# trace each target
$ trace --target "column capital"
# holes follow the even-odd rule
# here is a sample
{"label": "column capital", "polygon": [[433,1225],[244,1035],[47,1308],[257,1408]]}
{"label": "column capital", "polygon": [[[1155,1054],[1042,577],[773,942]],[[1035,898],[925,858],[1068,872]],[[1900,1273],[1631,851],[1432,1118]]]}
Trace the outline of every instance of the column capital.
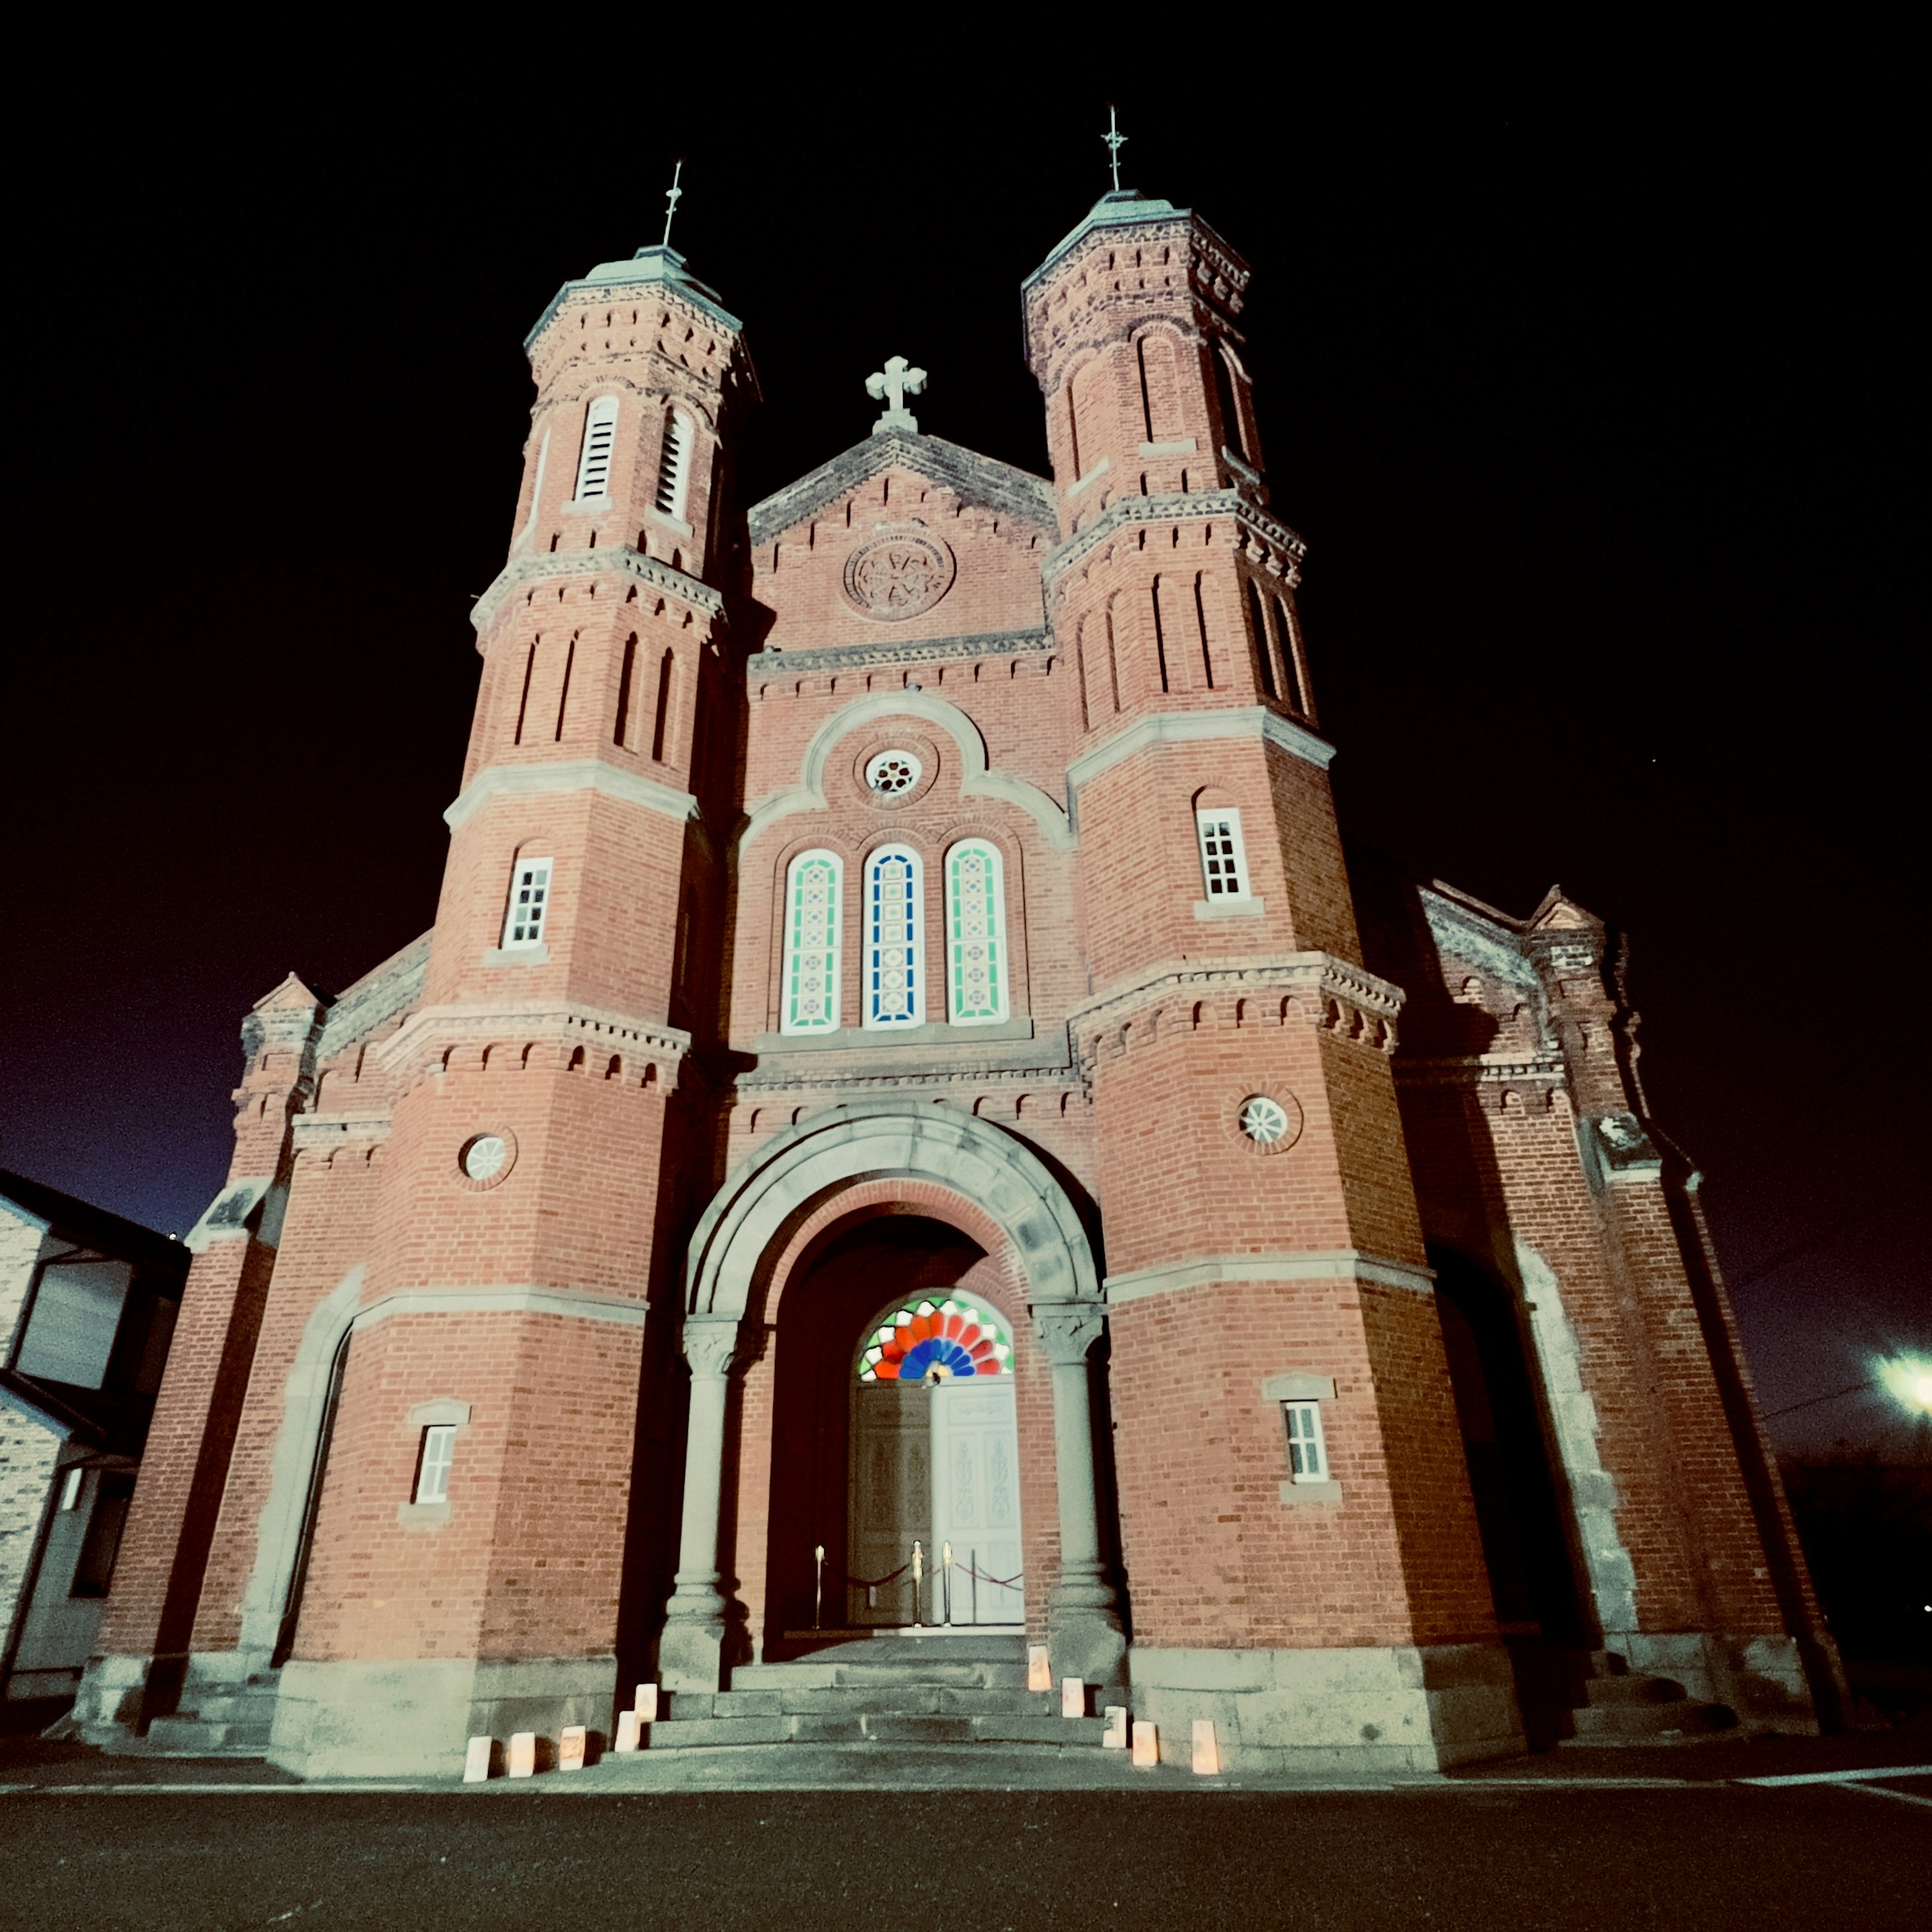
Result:
{"label": "column capital", "polygon": [[1105,1312],[1100,1304],[1090,1302],[1030,1304],[1029,1311],[1034,1319],[1036,1336],[1050,1362],[1057,1366],[1076,1365],[1083,1362],[1103,1330]]}
{"label": "column capital", "polygon": [[724,1318],[694,1316],[686,1317],[682,1328],[681,1346],[694,1381],[700,1378],[722,1379],[728,1376],[742,1345],[741,1324],[736,1316]]}

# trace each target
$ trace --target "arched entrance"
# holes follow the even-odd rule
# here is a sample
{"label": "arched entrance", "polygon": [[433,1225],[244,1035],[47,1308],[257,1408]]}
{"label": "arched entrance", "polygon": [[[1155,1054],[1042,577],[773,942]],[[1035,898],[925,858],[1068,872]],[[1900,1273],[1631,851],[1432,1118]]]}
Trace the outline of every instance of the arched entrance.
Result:
{"label": "arched entrance", "polygon": [[1002,1317],[989,1302],[958,1286],[938,1297],[921,1293],[895,1298],[868,1325],[850,1373],[851,1445],[848,1516],[848,1622],[854,1628],[932,1625],[1019,1630],[1025,1624],[1018,1438],[1012,1343]]}
{"label": "arched entrance", "polygon": [[[1028,1580],[1058,1673],[1111,1684],[1124,1667],[1125,1639],[1100,1556],[1088,1357],[1103,1325],[1098,1276],[1078,1208],[1042,1161],[1016,1137],[952,1108],[854,1105],[828,1108],[776,1136],[739,1163],[702,1218],[690,1244],[681,1345],[692,1375],[678,1573],[659,1644],[659,1678],[673,1690],[716,1689],[731,1666],[725,1642],[736,1611],[720,1588],[734,1561],[724,1504],[730,1380],[764,1351],[762,1318],[795,1237],[802,1238],[827,1205],[850,1193],[877,1203],[905,1181],[958,1206],[965,1225],[980,1225],[999,1250],[1012,1322],[1022,1319],[1048,1399],[1039,1419],[1054,1478],[1043,1574]],[[774,1475],[786,1450],[785,1431],[775,1426],[763,1439],[733,1435],[731,1464],[770,1456]],[[782,1362],[790,1288],[785,1286],[777,1310]],[[881,1308],[876,1281],[868,1304],[848,1336]],[[779,1589],[777,1548],[761,1591]],[[850,1431],[849,1383],[840,1381],[840,1402]],[[788,1616],[766,1627],[800,1628]]]}

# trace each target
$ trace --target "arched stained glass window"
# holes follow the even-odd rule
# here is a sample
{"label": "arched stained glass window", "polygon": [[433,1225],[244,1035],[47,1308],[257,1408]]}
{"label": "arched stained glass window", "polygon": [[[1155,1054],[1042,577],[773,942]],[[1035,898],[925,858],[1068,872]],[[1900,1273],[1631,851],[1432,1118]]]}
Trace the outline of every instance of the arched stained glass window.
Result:
{"label": "arched stained glass window", "polygon": [[866,1337],[860,1352],[856,1371],[859,1382],[949,1380],[1011,1374],[1011,1339],[998,1316],[980,1299],[955,1291],[941,1300],[914,1297],[885,1317]]}
{"label": "arched stained glass window", "polygon": [[921,862],[918,854],[904,846],[888,846],[875,850],[867,860],[866,873],[864,1026],[871,1029],[921,1024],[925,1018]]}
{"label": "arched stained glass window", "polygon": [[986,840],[970,840],[952,846],[945,858],[950,1018],[956,1025],[1003,1022],[1010,1016],[1002,855],[998,848]]}
{"label": "arched stained glass window", "polygon": [[802,853],[791,862],[788,878],[781,1028],[784,1034],[806,1034],[833,1030],[841,1024],[839,970],[840,933],[839,904],[842,886],[842,862],[836,854],[820,850]]}

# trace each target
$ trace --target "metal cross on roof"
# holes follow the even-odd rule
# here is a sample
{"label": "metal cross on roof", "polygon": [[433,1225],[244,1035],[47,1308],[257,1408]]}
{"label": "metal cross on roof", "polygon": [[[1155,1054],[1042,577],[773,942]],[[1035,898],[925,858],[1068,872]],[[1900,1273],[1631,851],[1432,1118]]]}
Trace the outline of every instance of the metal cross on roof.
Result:
{"label": "metal cross on roof", "polygon": [[674,182],[667,194],[667,210],[662,244],[665,248],[669,247],[672,224],[676,206],[681,197],[681,176],[682,160],[680,157],[676,164]]}
{"label": "metal cross on roof", "polygon": [[1118,193],[1120,188],[1119,150],[1129,138],[1118,132],[1114,104],[1109,103],[1110,124],[1108,132],[1100,138],[1110,149],[1110,163],[1113,190]]}
{"label": "metal cross on roof", "polygon": [[917,433],[917,419],[904,408],[904,397],[922,394],[928,377],[926,370],[910,367],[904,356],[894,356],[886,359],[882,372],[872,374],[866,380],[867,393],[875,400],[886,400],[888,406],[873,426],[872,434],[876,435],[896,430]]}

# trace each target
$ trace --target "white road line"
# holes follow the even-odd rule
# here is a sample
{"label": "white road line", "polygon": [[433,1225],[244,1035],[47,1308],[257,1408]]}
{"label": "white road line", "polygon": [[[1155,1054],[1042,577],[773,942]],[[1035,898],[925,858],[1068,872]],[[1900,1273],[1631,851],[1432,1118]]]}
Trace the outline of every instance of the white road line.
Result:
{"label": "white road line", "polygon": [[1744,1784],[1764,1787],[1787,1786],[1823,1784],[1850,1784],[1909,1778],[1932,1777],[1932,1765],[1920,1766],[1855,1769],[1831,1772],[1796,1774],[1741,1779],[1732,1781]]}
{"label": "white road line", "polygon": [[1841,1787],[1849,1791],[1890,1798],[1912,1804],[1932,1808],[1932,1798],[1914,1794],[1893,1790],[1882,1786],[1867,1783],[1847,1783]]}

